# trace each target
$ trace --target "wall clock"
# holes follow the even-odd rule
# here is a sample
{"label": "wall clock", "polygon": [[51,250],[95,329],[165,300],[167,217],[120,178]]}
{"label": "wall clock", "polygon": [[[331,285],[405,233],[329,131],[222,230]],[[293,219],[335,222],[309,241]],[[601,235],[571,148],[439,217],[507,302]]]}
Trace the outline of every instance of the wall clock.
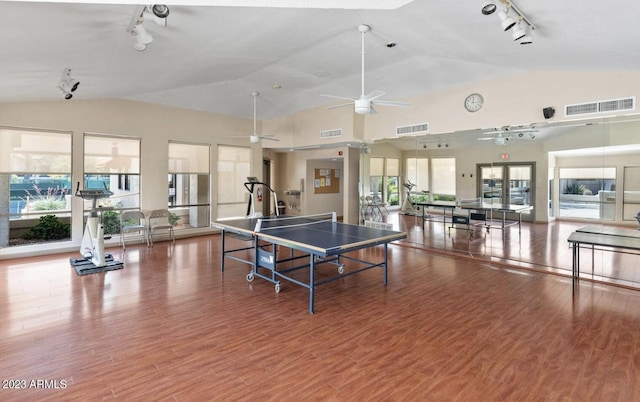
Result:
{"label": "wall clock", "polygon": [[484,101],[483,96],[478,93],[474,93],[467,96],[467,97],[464,102],[464,105],[467,111],[471,112],[475,112],[481,109]]}

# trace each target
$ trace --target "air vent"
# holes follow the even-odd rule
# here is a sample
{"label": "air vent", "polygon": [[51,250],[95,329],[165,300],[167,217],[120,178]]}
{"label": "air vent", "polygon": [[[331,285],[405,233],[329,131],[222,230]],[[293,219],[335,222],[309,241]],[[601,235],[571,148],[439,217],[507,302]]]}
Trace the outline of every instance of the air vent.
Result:
{"label": "air vent", "polygon": [[335,129],[331,130],[326,130],[320,131],[320,138],[328,138],[341,137],[342,135],[342,129]]}
{"label": "air vent", "polygon": [[624,111],[635,110],[635,97],[627,98],[592,102],[580,104],[568,105],[565,106],[565,116],[570,116],[585,115],[597,113],[605,113],[619,111]]}
{"label": "air vent", "polygon": [[403,136],[407,136],[419,134],[428,132],[429,127],[428,123],[422,123],[420,124],[412,125],[408,126],[404,126],[396,127],[396,134],[398,137]]}

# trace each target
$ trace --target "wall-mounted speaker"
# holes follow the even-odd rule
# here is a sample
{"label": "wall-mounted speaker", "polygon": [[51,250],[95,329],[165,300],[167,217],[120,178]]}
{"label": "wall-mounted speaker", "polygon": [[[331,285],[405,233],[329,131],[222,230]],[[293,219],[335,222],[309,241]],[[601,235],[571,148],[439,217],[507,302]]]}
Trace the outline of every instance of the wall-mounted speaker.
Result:
{"label": "wall-mounted speaker", "polygon": [[549,119],[553,117],[555,114],[555,108],[551,107],[547,107],[543,108],[543,114],[545,118],[545,119]]}

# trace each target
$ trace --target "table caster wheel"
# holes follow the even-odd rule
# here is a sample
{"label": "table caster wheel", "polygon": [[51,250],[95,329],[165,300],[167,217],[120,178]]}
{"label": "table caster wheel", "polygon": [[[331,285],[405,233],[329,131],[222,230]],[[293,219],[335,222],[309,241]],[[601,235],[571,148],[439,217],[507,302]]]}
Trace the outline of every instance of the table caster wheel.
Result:
{"label": "table caster wheel", "polygon": [[254,279],[254,275],[253,273],[249,273],[246,277],[246,278],[248,282],[252,282]]}
{"label": "table caster wheel", "polygon": [[344,272],[344,265],[340,264],[342,265],[338,265],[338,272],[339,274],[343,274]]}
{"label": "table caster wheel", "polygon": [[278,283],[276,284],[275,285],[275,293],[277,294],[279,293],[281,289],[281,285]]}

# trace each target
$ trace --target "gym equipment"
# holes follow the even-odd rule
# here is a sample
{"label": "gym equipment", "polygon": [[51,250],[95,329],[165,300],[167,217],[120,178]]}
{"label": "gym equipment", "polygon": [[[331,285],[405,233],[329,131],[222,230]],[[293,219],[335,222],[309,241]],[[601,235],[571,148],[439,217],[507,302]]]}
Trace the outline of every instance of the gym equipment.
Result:
{"label": "gym equipment", "polygon": [[406,188],[406,193],[403,204],[401,209],[401,213],[407,215],[417,215],[418,211],[412,201],[411,196],[411,192],[415,185],[408,180],[402,186]]}
{"label": "gym equipment", "polygon": [[92,201],[92,207],[86,223],[80,250],[81,258],[74,258],[70,259],[70,264],[75,268],[78,275],[83,275],[119,269],[123,269],[123,262],[115,261],[111,254],[105,254],[104,249],[104,242],[105,238],[102,220],[102,212],[111,208],[97,207],[97,199],[108,198],[114,194],[104,185],[104,189],[88,189],[80,190],[80,183],[78,182],[75,196]]}
{"label": "gym equipment", "polygon": [[280,215],[278,206],[278,202],[276,193],[270,186],[265,183],[261,182],[255,177],[247,177],[247,182],[243,183],[245,187],[250,194],[248,202],[247,211],[247,218],[254,218],[261,217],[263,213],[255,213],[255,207],[256,201],[253,197],[258,197],[257,202],[262,202],[262,190],[264,186],[269,192],[273,198],[274,212],[275,217]]}

